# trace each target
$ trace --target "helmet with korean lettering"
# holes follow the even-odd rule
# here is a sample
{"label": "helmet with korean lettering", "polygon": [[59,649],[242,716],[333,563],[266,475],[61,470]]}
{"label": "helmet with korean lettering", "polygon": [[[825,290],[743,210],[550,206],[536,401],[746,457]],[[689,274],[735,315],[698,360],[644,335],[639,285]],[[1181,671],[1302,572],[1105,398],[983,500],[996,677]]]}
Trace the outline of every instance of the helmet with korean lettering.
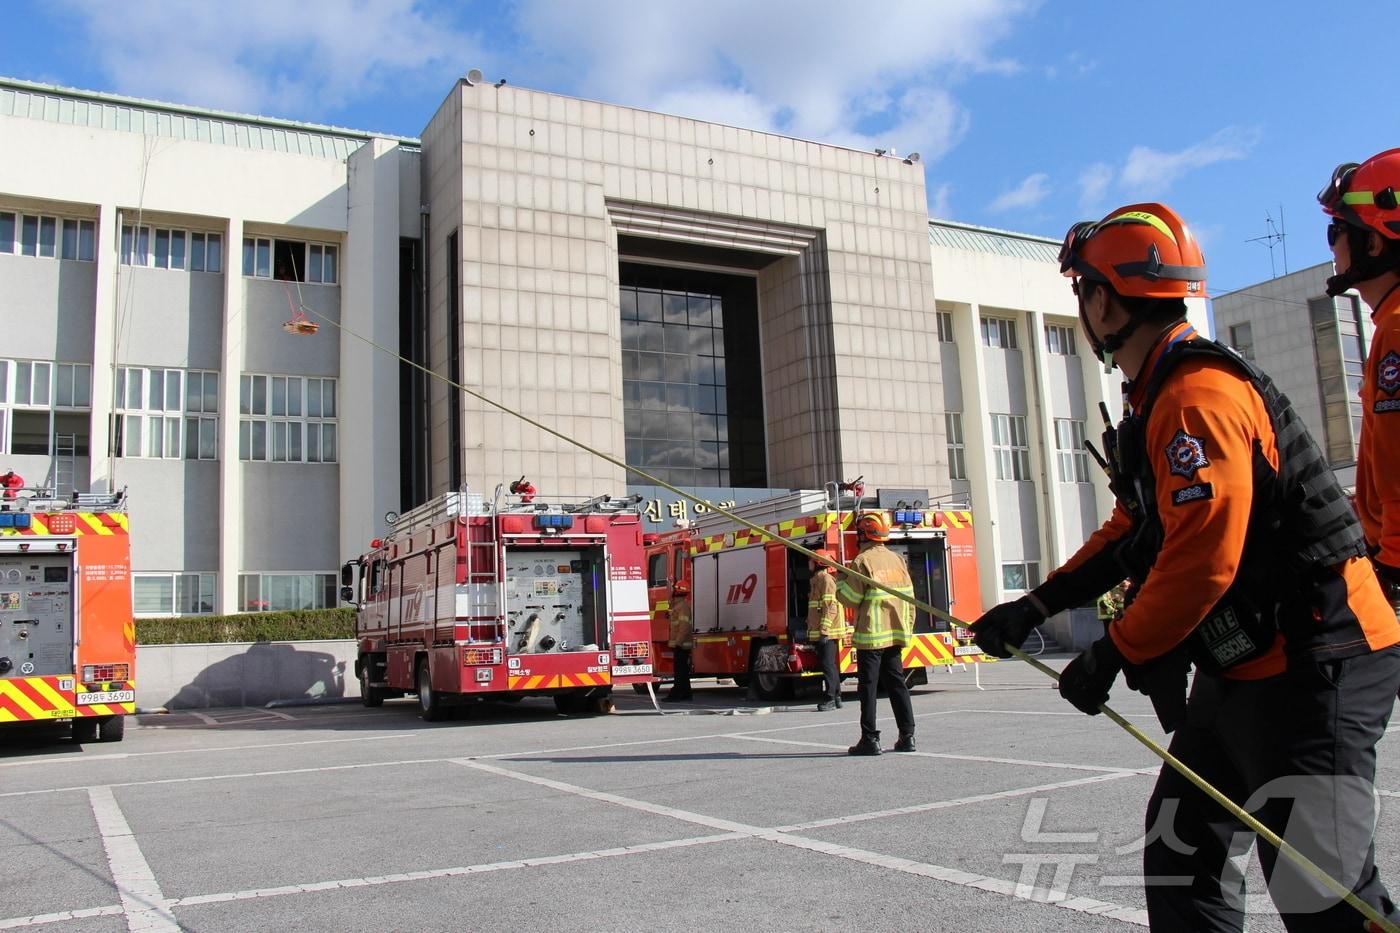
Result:
{"label": "helmet with korean lettering", "polygon": [[[1400,185],[1400,148],[1384,151],[1360,163],[1349,162],[1338,165],[1317,197],[1323,211],[1334,219],[1327,228],[1328,243],[1330,247],[1344,234],[1348,239],[1349,267],[1327,280],[1327,295],[1335,297],[1355,285],[1400,267],[1400,248],[1392,244],[1400,239],[1400,199],[1396,196]],[[1378,234],[1385,244],[1379,255],[1370,255],[1369,236],[1371,232]]]}
{"label": "helmet with korean lettering", "polygon": [[854,526],[858,535],[861,539],[879,542],[889,541],[890,533],[890,525],[888,517],[883,511],[861,513],[855,520]]}
{"label": "helmet with korean lettering", "polygon": [[1111,212],[1098,222],[1077,222],[1066,234],[1059,256],[1062,275],[1110,284],[1118,295],[1126,297],[1159,298],[1203,297],[1205,293],[1206,267],[1204,257],[1190,229],[1176,212],[1164,204],[1152,202],[1124,206]]}
{"label": "helmet with korean lettering", "polygon": [[[1185,298],[1205,296],[1206,268],[1204,257],[1191,231],[1176,212],[1164,204],[1151,202],[1128,205],[1110,212],[1101,221],[1075,223],[1066,234],[1059,255],[1062,274],[1073,279],[1072,287],[1079,301],[1081,322],[1096,356],[1110,372],[1114,355],[1146,320],[1159,318],[1176,319],[1186,316]],[[1116,331],[1099,335],[1090,323],[1085,305],[1094,289],[1108,288],[1127,311],[1129,320]]]}

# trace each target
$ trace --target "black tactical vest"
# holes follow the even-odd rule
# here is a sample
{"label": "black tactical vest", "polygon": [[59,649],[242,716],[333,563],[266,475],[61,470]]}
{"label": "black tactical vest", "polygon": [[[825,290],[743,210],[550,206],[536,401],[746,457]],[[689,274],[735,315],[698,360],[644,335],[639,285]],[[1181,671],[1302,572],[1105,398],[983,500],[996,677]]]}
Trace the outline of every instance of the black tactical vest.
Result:
{"label": "black tactical vest", "polygon": [[[1315,441],[1284,395],[1263,372],[1229,348],[1199,336],[1169,347],[1148,380],[1143,407],[1104,433],[1113,490],[1133,526],[1120,543],[1117,556],[1126,573],[1139,586],[1147,580],[1164,538],[1157,503],[1152,451],[1146,450],[1146,426],[1154,401],[1171,372],[1183,362],[1203,357],[1222,360],[1246,376],[1264,403],[1275,433],[1279,467],[1273,470],[1256,440],[1253,459],[1254,491],[1244,549],[1235,581],[1187,639],[1189,654],[1199,669],[1217,673],[1265,654],[1282,631],[1290,657],[1307,654],[1335,658],[1369,651],[1363,630],[1347,606],[1345,581],[1331,568],[1366,552],[1359,522]],[[1201,484],[1175,491],[1185,499],[1212,495],[1216,492]]]}

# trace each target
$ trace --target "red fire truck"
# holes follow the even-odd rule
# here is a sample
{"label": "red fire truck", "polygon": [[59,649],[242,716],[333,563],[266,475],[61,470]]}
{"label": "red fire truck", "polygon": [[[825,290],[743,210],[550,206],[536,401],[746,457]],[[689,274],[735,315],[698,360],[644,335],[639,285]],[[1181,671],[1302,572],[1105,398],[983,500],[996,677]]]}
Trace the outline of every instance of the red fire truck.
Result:
{"label": "red fire truck", "polygon": [[578,504],[556,505],[535,501],[533,490],[504,501],[499,486],[491,502],[468,491],[446,494],[391,521],[391,532],[342,568],[342,598],[358,603],[356,672],[365,706],[380,706],[386,698],[415,693],[424,719],[440,719],[447,707],[472,700],[516,700],[526,696],[551,696],[560,712],[577,713],[603,708],[614,684],[647,683],[653,676],[640,517],[635,498],[598,497]]}
{"label": "red fire truck", "polygon": [[124,491],[115,495],[78,495],[57,499],[49,489],[11,488],[0,507],[0,724],[43,721],[71,721],[73,738],[80,742],[123,740],[126,715],[135,713],[135,638],[130,571],[130,543]]}
{"label": "red fire truck", "polygon": [[[814,649],[798,641],[804,634],[810,571],[807,557],[715,513],[687,528],[647,537],[648,593],[653,612],[653,652],[661,675],[673,673],[673,653],[666,645],[672,584],[681,578],[691,582],[695,635],[692,662],[695,676],[732,678],[744,686],[754,678],[759,695],[765,698],[789,697],[798,677],[821,677]],[[963,619],[976,619],[981,611],[971,512],[961,508],[926,509],[845,492],[835,483],[823,491],[806,490],[745,504],[729,511],[780,538],[793,540],[809,549],[828,548],[844,563],[859,550],[852,526],[855,515],[886,506],[892,530],[889,548],[907,557],[916,598]],[[911,683],[926,683],[928,667],[988,661],[973,644],[970,630],[917,610],[914,642],[904,650],[904,663]],[[855,655],[848,641],[840,650],[839,661],[843,675],[855,675]]]}

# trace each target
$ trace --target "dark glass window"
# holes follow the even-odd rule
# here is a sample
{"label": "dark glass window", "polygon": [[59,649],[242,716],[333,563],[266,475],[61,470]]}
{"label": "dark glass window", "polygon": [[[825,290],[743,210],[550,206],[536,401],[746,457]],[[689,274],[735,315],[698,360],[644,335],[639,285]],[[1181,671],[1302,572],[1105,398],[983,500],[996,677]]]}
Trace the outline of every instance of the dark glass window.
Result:
{"label": "dark glass window", "polygon": [[[621,265],[621,296],[624,421],[628,462],[667,482],[686,487],[766,487],[767,481],[755,280],[746,277],[625,263]],[[647,479],[633,474],[628,481],[645,484]]]}

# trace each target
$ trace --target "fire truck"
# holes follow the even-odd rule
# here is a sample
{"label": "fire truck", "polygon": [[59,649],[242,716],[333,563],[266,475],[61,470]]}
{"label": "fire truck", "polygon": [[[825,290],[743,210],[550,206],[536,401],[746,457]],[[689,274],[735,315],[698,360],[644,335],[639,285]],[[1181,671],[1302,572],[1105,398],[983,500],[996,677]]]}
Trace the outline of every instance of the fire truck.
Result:
{"label": "fire truck", "polygon": [[370,551],[342,566],[341,598],[357,603],[357,675],[364,705],[377,708],[386,698],[414,694],[425,721],[441,719],[450,707],[477,700],[517,700],[527,696],[550,696],[560,712],[574,714],[606,709],[613,684],[643,684],[654,679],[643,562],[642,526],[636,498],[597,497],[580,503],[556,505],[534,501],[534,489],[522,480],[511,487],[524,493],[502,500],[501,486],[490,501],[469,491],[448,493],[401,516],[389,515],[391,533],[370,543]]}
{"label": "fire truck", "polygon": [[135,636],[130,569],[130,542],[124,490],[114,495],[79,494],[59,499],[46,489],[8,489],[0,506],[0,723],[71,721],[73,739],[79,742],[119,742],[124,736],[125,716],[135,713]]}
{"label": "fire truck", "polygon": [[[760,697],[771,699],[791,696],[799,678],[820,677],[820,661],[805,639],[810,560],[774,539],[790,539],[812,550],[825,547],[845,563],[859,550],[852,524],[856,515],[883,508],[892,524],[889,547],[907,558],[916,598],[962,619],[976,619],[981,613],[971,511],[955,508],[926,509],[846,490],[842,484],[829,484],[825,490],[804,490],[742,505],[729,511],[769,532],[768,538],[719,514],[711,514],[684,529],[647,536],[648,593],[653,612],[653,652],[660,676],[673,673],[674,653],[666,646],[672,585],[682,579],[690,581],[695,633],[692,661],[694,675],[731,678],[745,687],[753,679]],[[919,610],[915,614],[914,640],[902,654],[910,684],[927,682],[928,667],[991,661],[975,647],[970,630]],[[848,637],[838,653],[842,676],[855,674],[855,655]]]}

